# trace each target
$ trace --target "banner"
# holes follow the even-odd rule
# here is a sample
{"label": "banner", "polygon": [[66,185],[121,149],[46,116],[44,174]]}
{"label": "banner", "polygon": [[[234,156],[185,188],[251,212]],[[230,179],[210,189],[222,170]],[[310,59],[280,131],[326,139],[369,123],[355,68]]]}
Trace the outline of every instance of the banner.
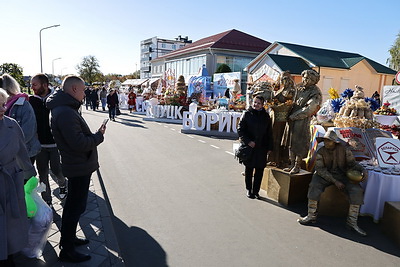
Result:
{"label": "banner", "polygon": [[187,94],[189,98],[193,93],[197,93],[201,92],[204,98],[205,97],[210,97],[211,93],[211,77],[209,76],[200,76],[198,77],[194,76],[189,79],[188,86],[188,92]]}
{"label": "banner", "polygon": [[400,86],[384,86],[383,89],[382,103],[384,103],[388,102],[391,104],[390,107],[391,108],[395,108],[399,113],[400,111]]}
{"label": "banner", "polygon": [[175,84],[176,80],[175,75],[175,71],[171,69],[169,69],[165,71],[163,80],[164,80],[166,84],[165,85],[167,90],[171,88],[175,88]]}
{"label": "banner", "polygon": [[353,152],[354,157],[358,160],[377,158],[376,147],[376,138],[381,137],[392,138],[392,134],[389,132],[377,129],[371,128],[367,129],[363,129],[352,127],[345,128],[333,128],[339,138],[349,145],[349,149]]}
{"label": "banner", "polygon": [[256,72],[252,74],[252,77],[254,82],[258,80],[265,75],[269,77],[271,79],[266,79],[275,81],[278,80],[278,79],[280,72],[278,71],[266,64],[263,65],[263,66],[259,68]]}
{"label": "banner", "polygon": [[214,83],[213,93],[214,91],[214,98],[217,97],[223,97],[225,94],[226,89],[232,90],[235,84],[234,80],[237,79],[239,80],[239,85],[240,83],[241,77],[241,73],[239,72],[231,72],[229,73],[220,73],[214,74],[213,79]]}

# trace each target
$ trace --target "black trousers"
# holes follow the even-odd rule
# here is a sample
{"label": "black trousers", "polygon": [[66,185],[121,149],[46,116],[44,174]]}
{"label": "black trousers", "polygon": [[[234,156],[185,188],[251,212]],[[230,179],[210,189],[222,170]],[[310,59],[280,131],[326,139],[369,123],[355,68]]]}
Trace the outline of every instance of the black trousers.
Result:
{"label": "black trousers", "polygon": [[[255,168],[246,166],[245,169],[245,183],[246,189],[251,191],[254,194],[258,194],[259,192],[263,176],[264,170],[264,168]],[[253,178],[254,176],[254,180]]]}
{"label": "black trousers", "polygon": [[76,236],[77,225],[80,217],[86,209],[87,200],[88,196],[91,174],[83,176],[75,177],[68,177],[68,193],[66,201],[64,207],[62,216],[61,235],[61,239],[60,244],[63,249],[68,250],[74,250],[74,239]]}

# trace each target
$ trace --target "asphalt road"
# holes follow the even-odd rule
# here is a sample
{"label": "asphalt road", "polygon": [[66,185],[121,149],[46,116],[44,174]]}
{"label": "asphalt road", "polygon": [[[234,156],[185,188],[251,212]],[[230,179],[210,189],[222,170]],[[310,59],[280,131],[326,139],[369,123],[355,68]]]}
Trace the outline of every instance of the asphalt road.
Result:
{"label": "asphalt road", "polygon": [[[179,125],[143,121],[141,115],[133,115],[124,110],[116,122],[108,122],[104,144],[99,145],[100,173],[114,217],[113,221],[118,240],[126,266],[301,266],[400,266],[400,248],[381,233],[380,225],[373,223],[370,217],[361,217],[359,224],[369,235],[365,237],[360,237],[344,228],[345,218],[319,217],[319,224],[314,227],[301,226],[295,220],[306,213],[306,202],[286,208],[266,198],[259,200],[251,200],[246,197],[243,178],[240,174],[243,168],[232,158],[232,140],[181,134]],[[84,116],[94,132],[108,113],[83,110]],[[267,196],[263,190],[261,196]]]}

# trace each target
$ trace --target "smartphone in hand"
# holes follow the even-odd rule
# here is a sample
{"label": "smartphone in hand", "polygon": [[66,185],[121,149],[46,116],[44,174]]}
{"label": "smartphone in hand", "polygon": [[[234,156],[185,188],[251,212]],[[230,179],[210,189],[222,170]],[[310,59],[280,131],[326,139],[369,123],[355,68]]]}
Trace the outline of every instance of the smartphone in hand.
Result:
{"label": "smartphone in hand", "polygon": [[105,118],[102,124],[103,127],[104,125],[104,128],[107,124],[109,120],[108,117],[106,120]]}

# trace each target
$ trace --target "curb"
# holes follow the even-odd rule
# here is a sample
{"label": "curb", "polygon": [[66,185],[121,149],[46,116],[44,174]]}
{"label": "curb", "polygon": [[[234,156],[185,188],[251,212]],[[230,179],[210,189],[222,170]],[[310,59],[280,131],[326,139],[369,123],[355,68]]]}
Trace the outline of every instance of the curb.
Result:
{"label": "curb", "polygon": [[[118,259],[113,262],[110,262],[111,266],[117,266],[126,267],[122,257],[121,252],[116,236],[112,222],[112,219],[109,208],[109,201],[107,195],[105,191],[104,185],[101,180],[102,179],[98,169],[96,172],[96,178],[92,177],[93,184],[95,188],[96,192],[96,196],[102,223],[104,231],[106,245],[108,252],[113,255],[109,258],[113,258]],[[113,247],[113,250],[109,249]]]}

